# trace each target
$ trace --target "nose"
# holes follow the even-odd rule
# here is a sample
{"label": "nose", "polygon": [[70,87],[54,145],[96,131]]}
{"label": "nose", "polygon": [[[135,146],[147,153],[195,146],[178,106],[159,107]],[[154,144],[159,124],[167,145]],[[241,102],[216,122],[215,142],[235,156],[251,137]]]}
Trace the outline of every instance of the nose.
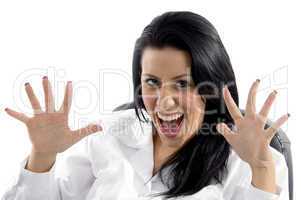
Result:
{"label": "nose", "polygon": [[172,91],[169,87],[164,87],[162,86],[159,91],[159,96],[157,100],[157,107],[159,107],[159,110],[164,112],[170,112],[174,110],[175,110],[177,102],[176,99],[176,93]]}

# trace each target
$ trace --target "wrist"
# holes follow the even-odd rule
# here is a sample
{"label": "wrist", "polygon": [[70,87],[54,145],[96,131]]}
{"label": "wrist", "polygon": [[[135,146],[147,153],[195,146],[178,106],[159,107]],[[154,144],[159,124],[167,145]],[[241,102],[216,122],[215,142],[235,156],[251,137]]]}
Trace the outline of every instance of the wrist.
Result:
{"label": "wrist", "polygon": [[257,161],[251,164],[249,164],[249,165],[253,172],[253,170],[267,170],[271,169],[270,170],[274,168],[275,166],[275,164],[273,160],[269,161]]}
{"label": "wrist", "polygon": [[35,157],[36,158],[47,160],[46,159],[52,160],[56,158],[57,154],[57,153],[50,152],[52,153],[45,152],[39,152],[34,149],[32,149],[30,155]]}
{"label": "wrist", "polygon": [[55,162],[57,154],[49,153],[43,153],[35,152],[33,149],[30,155],[29,154],[28,160],[26,164],[25,169],[26,169],[33,172],[39,173],[43,173],[49,171],[52,167]]}
{"label": "wrist", "polygon": [[251,167],[252,173],[252,182],[251,184],[256,187],[267,192],[276,193],[276,185],[275,172],[275,168],[274,163],[273,165],[256,167]]}

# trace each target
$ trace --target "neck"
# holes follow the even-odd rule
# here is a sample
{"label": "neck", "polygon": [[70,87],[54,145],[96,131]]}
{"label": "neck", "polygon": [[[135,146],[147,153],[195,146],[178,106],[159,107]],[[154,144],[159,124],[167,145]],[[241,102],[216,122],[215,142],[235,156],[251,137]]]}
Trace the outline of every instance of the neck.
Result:
{"label": "neck", "polygon": [[173,154],[178,148],[173,147],[169,147],[168,145],[163,144],[158,134],[157,133],[153,135],[153,141],[154,152],[153,150],[154,162],[153,175],[156,173],[167,160],[169,156]]}
{"label": "neck", "polygon": [[162,141],[159,135],[158,136],[158,132],[154,129],[153,131],[154,131],[153,137],[154,149],[157,150],[158,153],[160,153],[160,155],[165,155],[163,156],[167,157],[172,154],[178,150],[178,147],[177,146],[173,147],[174,146],[169,146],[169,145],[163,142]]}

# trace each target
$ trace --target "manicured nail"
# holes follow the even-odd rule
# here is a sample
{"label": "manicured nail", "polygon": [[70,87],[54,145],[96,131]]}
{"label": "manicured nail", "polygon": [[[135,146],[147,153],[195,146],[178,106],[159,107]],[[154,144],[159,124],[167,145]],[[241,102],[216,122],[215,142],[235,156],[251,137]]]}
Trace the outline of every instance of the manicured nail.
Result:
{"label": "manicured nail", "polygon": [[227,89],[227,85],[224,85],[223,90],[223,92],[227,92],[228,88]]}
{"label": "manicured nail", "polygon": [[29,82],[27,82],[26,81],[25,86],[29,85]]}
{"label": "manicured nail", "polygon": [[290,117],[290,113],[287,113],[287,116]]}
{"label": "manicured nail", "polygon": [[257,82],[260,82],[260,79],[256,79]]}
{"label": "manicured nail", "polygon": [[8,108],[3,109],[6,111],[8,111]]}
{"label": "manicured nail", "polygon": [[43,76],[43,79],[47,79],[47,76]]}
{"label": "manicured nail", "polygon": [[276,95],[278,92],[275,90],[273,90],[273,93]]}

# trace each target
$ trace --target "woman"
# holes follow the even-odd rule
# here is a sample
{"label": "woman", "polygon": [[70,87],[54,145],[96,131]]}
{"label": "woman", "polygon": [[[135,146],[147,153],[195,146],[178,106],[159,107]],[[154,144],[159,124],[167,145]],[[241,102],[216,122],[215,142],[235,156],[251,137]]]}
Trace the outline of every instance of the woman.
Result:
{"label": "woman", "polygon": [[[133,63],[134,109],[115,112],[109,117],[104,117],[102,125],[93,124],[78,130],[70,130],[68,126],[68,115],[71,105],[72,85],[68,82],[63,103],[60,109],[56,112],[49,80],[45,76],[43,80],[46,110],[42,112],[40,104],[28,82],[25,87],[35,115],[31,118],[10,109],[5,109],[9,115],[25,123],[32,143],[32,153],[23,161],[17,181],[4,195],[4,199],[164,199],[162,198],[243,200],[250,199],[288,199],[287,168],[283,156],[268,145],[276,131],[287,119],[289,115],[285,114],[276,121],[271,128],[264,129],[268,114],[277,92],[273,90],[258,113],[255,108],[256,94],[260,81],[255,80],[250,89],[244,116],[238,108],[238,95],[235,77],[228,55],[215,28],[203,17],[191,12],[167,12],[155,18],[144,30],[135,45]],[[70,156],[67,161],[67,176],[55,177],[56,156],[84,138],[87,140],[85,153]]]}

